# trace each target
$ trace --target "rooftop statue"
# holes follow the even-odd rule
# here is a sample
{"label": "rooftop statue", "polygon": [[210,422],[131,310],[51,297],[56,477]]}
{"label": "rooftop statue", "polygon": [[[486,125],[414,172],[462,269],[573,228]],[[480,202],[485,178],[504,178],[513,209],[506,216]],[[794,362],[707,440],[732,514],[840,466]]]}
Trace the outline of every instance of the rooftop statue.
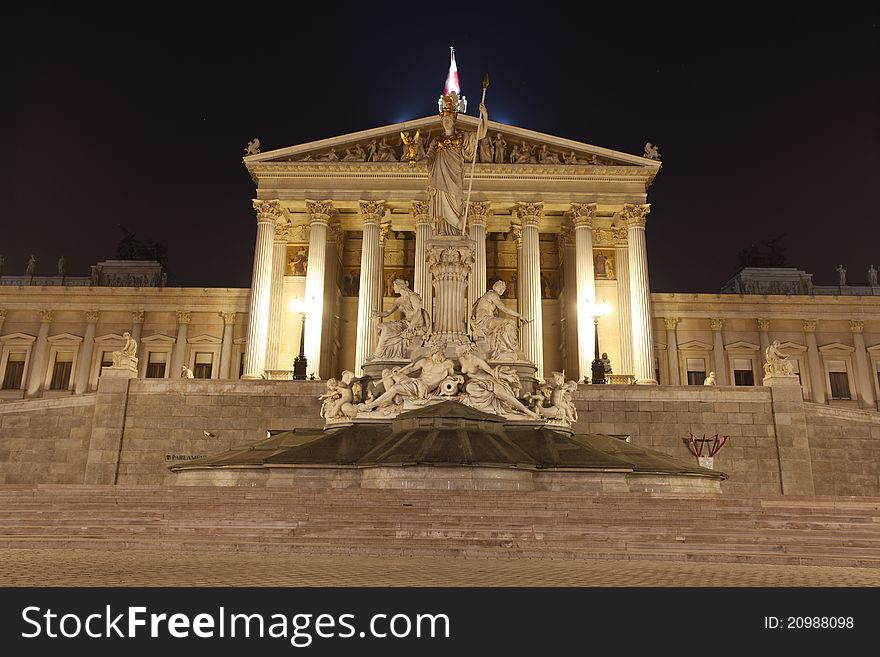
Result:
{"label": "rooftop statue", "polygon": [[260,149],[261,144],[259,138],[254,138],[249,141],[245,150],[245,154],[246,156],[258,154],[261,152]]}
{"label": "rooftop statue", "polygon": [[646,143],[643,157],[653,160],[660,160],[660,155],[659,148],[650,142]]}

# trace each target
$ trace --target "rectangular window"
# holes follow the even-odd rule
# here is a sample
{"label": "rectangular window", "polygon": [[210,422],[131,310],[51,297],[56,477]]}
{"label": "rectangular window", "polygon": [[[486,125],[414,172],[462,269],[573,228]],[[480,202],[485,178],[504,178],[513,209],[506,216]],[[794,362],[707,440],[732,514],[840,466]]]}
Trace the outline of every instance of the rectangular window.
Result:
{"label": "rectangular window", "polygon": [[57,352],[50,387],[51,390],[63,390],[67,389],[70,383],[70,378],[72,370],[73,352]]}
{"label": "rectangular window", "polygon": [[802,385],[801,375],[799,365],[799,361],[794,358],[789,358],[792,363],[794,372],[797,376],[800,384]]}
{"label": "rectangular window", "polygon": [[199,379],[210,379],[212,374],[212,369],[213,353],[201,353],[197,352],[195,356],[194,371],[193,369],[194,378]]}
{"label": "rectangular window", "polygon": [[146,378],[165,378],[166,368],[167,352],[149,352],[147,365]]}
{"label": "rectangular window", "polygon": [[26,353],[24,352],[10,352],[7,361],[6,369],[3,380],[2,389],[20,389],[22,384]]}
{"label": "rectangular window", "polygon": [[687,374],[687,379],[688,385],[703,385],[706,378],[706,370],[705,359],[699,358],[686,358]]}
{"label": "rectangular window", "polygon": [[751,359],[735,358],[733,359],[734,373],[734,385],[739,386],[754,386],[754,374]]}
{"label": "rectangular window", "polygon": [[104,368],[112,366],[113,362],[112,351],[103,351],[102,354],[100,370],[101,374],[103,374],[103,370]]}
{"label": "rectangular window", "polygon": [[847,400],[851,399],[845,361],[828,361],[827,364],[831,393],[831,399],[840,400]]}

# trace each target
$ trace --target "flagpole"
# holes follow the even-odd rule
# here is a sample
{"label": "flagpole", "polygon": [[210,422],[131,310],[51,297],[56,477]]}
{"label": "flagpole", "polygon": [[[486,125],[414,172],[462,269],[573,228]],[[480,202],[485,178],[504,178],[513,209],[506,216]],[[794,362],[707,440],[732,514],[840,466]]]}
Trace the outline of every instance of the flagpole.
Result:
{"label": "flagpole", "polygon": [[[474,174],[476,157],[479,146],[479,140],[476,140],[474,146],[474,152],[472,160],[472,165],[468,191],[465,207],[465,211],[462,229],[462,235],[466,234],[467,228],[467,221]],[[486,92],[489,85],[489,78],[488,73],[485,73],[482,85],[482,93],[481,106],[483,106],[485,102]],[[479,124],[477,130],[479,132]]]}

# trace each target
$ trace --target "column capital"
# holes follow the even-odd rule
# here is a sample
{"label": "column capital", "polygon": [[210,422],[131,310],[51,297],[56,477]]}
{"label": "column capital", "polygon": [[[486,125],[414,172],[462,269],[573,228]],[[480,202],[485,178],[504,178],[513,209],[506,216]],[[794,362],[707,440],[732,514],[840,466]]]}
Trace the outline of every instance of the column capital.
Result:
{"label": "column capital", "polygon": [[756,320],[759,331],[765,332],[770,330],[771,323],[770,319],[764,318],[759,318]]}
{"label": "column capital", "polygon": [[379,241],[380,247],[384,248],[385,242],[388,236],[391,231],[391,220],[382,221],[379,226]]}
{"label": "column capital", "polygon": [[85,313],[87,323],[97,323],[99,319],[99,310],[86,310]]}
{"label": "column capital", "polygon": [[809,320],[803,320],[803,330],[810,333],[815,332],[817,327],[817,320],[813,319]]}
{"label": "column capital", "polygon": [[474,201],[469,203],[468,220],[470,224],[485,226],[489,218],[492,214],[489,201]]}
{"label": "column capital", "polygon": [[236,312],[227,311],[217,313],[223,318],[224,324],[225,325],[233,324],[236,316]]}
{"label": "column capital", "polygon": [[712,331],[722,331],[724,327],[725,320],[721,318],[710,318],[710,327]]}
{"label": "column capital", "polygon": [[569,215],[575,228],[584,227],[592,229],[597,205],[596,203],[583,204],[581,203],[572,203],[570,207]]}
{"label": "column capital", "polygon": [[523,242],[522,226],[517,222],[511,222],[510,229],[513,234],[517,244],[517,248],[522,248]]}
{"label": "column capital", "polygon": [[365,224],[371,223],[376,224],[380,223],[382,219],[388,211],[385,200],[360,200],[359,205],[360,213]]}
{"label": "column capital", "polygon": [[862,333],[864,329],[864,324],[865,324],[864,320],[859,319],[850,320],[850,329],[852,333]]}
{"label": "column capital", "polygon": [[543,217],[544,205],[543,201],[535,202],[526,202],[518,201],[514,210],[515,216],[519,219],[522,226],[532,226],[537,227],[539,220]]}
{"label": "column capital", "polygon": [[317,223],[329,224],[330,220],[334,213],[334,209],[332,200],[326,200],[314,201],[306,199],[306,205],[307,213],[309,217],[310,225]]}
{"label": "column capital", "polygon": [[651,208],[650,204],[624,204],[623,209],[621,214],[626,223],[627,229],[634,228],[644,228],[646,224],[646,218]]}
{"label": "column capital", "polygon": [[427,201],[414,200],[412,203],[412,209],[411,211],[416,225],[423,224],[430,225],[430,213],[429,202]]}
{"label": "column capital", "polygon": [[252,199],[253,210],[255,210],[258,223],[277,223],[278,220],[283,218],[283,210],[279,200],[268,200]]}
{"label": "column capital", "polygon": [[675,330],[679,321],[679,318],[664,318],[664,322],[666,330]]}
{"label": "column capital", "polygon": [[131,312],[131,319],[133,323],[144,323],[145,310],[136,310]]}
{"label": "column capital", "polygon": [[179,324],[189,324],[191,321],[191,311],[185,311],[177,310],[176,313],[177,320]]}
{"label": "column capital", "polygon": [[51,322],[53,318],[53,310],[43,309],[38,311],[41,322]]}

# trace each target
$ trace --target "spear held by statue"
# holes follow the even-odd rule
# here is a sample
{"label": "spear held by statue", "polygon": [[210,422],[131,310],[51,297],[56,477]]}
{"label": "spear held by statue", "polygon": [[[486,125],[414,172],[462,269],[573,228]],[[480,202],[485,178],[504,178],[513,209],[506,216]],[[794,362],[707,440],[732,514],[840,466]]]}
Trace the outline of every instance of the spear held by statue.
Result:
{"label": "spear held by statue", "polygon": [[[479,147],[478,140],[474,145],[474,153],[472,159],[471,171],[467,196],[465,206],[465,211],[462,223],[462,235],[466,234],[467,230],[467,221],[474,175],[476,158]],[[480,106],[484,107],[487,89],[489,85],[489,77],[487,72],[484,76],[482,84],[482,96]]]}

